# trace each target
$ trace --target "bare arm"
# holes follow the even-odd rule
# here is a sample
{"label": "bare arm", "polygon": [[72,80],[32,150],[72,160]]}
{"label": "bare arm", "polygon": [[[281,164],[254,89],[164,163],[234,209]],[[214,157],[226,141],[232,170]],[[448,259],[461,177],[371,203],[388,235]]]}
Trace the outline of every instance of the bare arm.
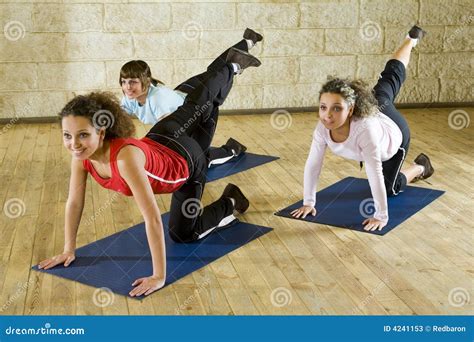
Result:
{"label": "bare arm", "polygon": [[76,248],[76,241],[77,233],[81,218],[84,206],[87,176],[87,173],[84,168],[81,161],[74,159],[73,158],[71,166],[71,175],[69,189],[69,193],[65,213],[65,239],[64,252],[74,252]]}
{"label": "bare arm", "polygon": [[145,156],[140,149],[132,145],[128,145],[121,149],[117,157],[117,163],[121,177],[126,181],[132,192],[140,211],[143,216],[145,223],[147,237],[152,257],[153,269],[153,274],[149,277],[137,279],[132,285],[139,285],[129,293],[133,296],[139,296],[143,294],[147,295],[163,286],[166,278],[166,255],[163,226],[159,209],[155,199],[154,194],[147,176],[145,172]]}
{"label": "bare arm", "polygon": [[87,173],[82,164],[83,162],[72,158],[71,165],[71,173],[68,198],[65,211],[65,241],[63,253],[42,261],[39,265],[39,268],[48,269],[63,263],[66,267],[76,258],[74,254],[76,247],[76,242],[77,232],[80,222],[84,206],[85,193],[86,189]]}
{"label": "bare arm", "polygon": [[316,201],[315,192],[316,194],[319,177],[321,172],[326,146],[326,144],[321,135],[321,129],[318,125],[322,123],[318,123],[314,132],[310,150],[304,169],[304,177],[303,206],[292,211],[291,215],[296,218],[304,218],[309,214],[315,216],[317,212],[315,207]]}

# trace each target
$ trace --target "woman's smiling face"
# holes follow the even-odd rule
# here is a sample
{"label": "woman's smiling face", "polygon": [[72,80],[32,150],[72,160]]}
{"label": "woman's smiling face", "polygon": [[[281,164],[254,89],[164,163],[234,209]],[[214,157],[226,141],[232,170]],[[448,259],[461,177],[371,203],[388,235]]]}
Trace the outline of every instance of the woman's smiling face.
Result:
{"label": "woman's smiling face", "polygon": [[63,143],[65,147],[71,154],[75,158],[81,160],[89,159],[100,147],[105,135],[105,130],[103,129],[98,130],[93,126],[87,117],[69,115],[62,118],[62,123]]}
{"label": "woman's smiling face", "polygon": [[122,78],[121,81],[122,90],[125,95],[129,99],[135,99],[140,96],[144,93],[143,86],[139,78]]}

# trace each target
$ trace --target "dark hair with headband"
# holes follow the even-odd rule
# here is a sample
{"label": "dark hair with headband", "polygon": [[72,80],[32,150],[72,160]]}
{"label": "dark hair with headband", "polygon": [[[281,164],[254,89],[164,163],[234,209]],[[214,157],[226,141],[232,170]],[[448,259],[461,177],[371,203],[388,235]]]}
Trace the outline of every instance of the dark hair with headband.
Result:
{"label": "dark hair with headband", "polygon": [[377,101],[374,96],[373,92],[365,82],[361,80],[352,80],[339,78],[330,76],[319,92],[319,100],[322,94],[327,93],[339,94],[349,106],[354,106],[353,112],[353,116],[358,118],[367,117],[377,112],[378,108],[377,105]]}

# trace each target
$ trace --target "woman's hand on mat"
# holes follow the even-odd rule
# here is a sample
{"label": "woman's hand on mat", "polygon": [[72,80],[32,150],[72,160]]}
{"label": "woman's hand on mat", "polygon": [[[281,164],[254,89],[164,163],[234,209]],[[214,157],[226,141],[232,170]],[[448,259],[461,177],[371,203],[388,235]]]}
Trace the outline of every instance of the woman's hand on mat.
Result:
{"label": "woman's hand on mat", "polygon": [[387,222],[384,222],[374,218],[367,218],[367,219],[363,221],[364,229],[364,230],[369,231],[382,230],[387,224]]}
{"label": "woman's hand on mat", "polygon": [[64,264],[65,267],[68,267],[75,259],[75,254],[72,252],[65,252],[61,254],[60,254],[48,259],[44,260],[40,262],[38,268],[40,269],[44,269],[46,270],[54,267],[60,264]]}
{"label": "woman's hand on mat", "polygon": [[147,277],[136,279],[132,284],[132,286],[137,286],[129,293],[131,297],[144,295],[146,296],[159,289],[163,287],[165,283],[165,279],[161,277],[155,276],[151,276]]}
{"label": "woman's hand on mat", "polygon": [[304,218],[309,214],[311,214],[313,216],[315,216],[317,211],[316,210],[313,206],[307,206],[305,205],[301,207],[292,211],[291,214],[293,217],[298,218]]}

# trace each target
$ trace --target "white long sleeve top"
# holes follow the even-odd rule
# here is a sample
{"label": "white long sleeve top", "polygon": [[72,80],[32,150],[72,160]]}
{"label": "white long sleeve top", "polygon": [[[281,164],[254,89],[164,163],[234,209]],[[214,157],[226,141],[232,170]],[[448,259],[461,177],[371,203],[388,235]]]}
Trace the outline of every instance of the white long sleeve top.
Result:
{"label": "white long sleeve top", "polygon": [[325,128],[321,122],[318,123],[314,132],[310,151],[305,165],[304,174],[304,205],[311,206],[316,206],[316,194],[318,182],[323,162],[324,154],[327,146],[335,154],[348,159],[364,162],[367,175],[375,207],[375,218],[384,222],[388,222],[388,212],[387,197],[382,170],[382,162],[391,158],[398,150],[402,142],[402,133],[398,126],[385,114],[378,112],[377,114],[364,118],[352,118],[350,125],[350,132],[348,138],[343,142],[337,143],[332,140],[329,129]]}

